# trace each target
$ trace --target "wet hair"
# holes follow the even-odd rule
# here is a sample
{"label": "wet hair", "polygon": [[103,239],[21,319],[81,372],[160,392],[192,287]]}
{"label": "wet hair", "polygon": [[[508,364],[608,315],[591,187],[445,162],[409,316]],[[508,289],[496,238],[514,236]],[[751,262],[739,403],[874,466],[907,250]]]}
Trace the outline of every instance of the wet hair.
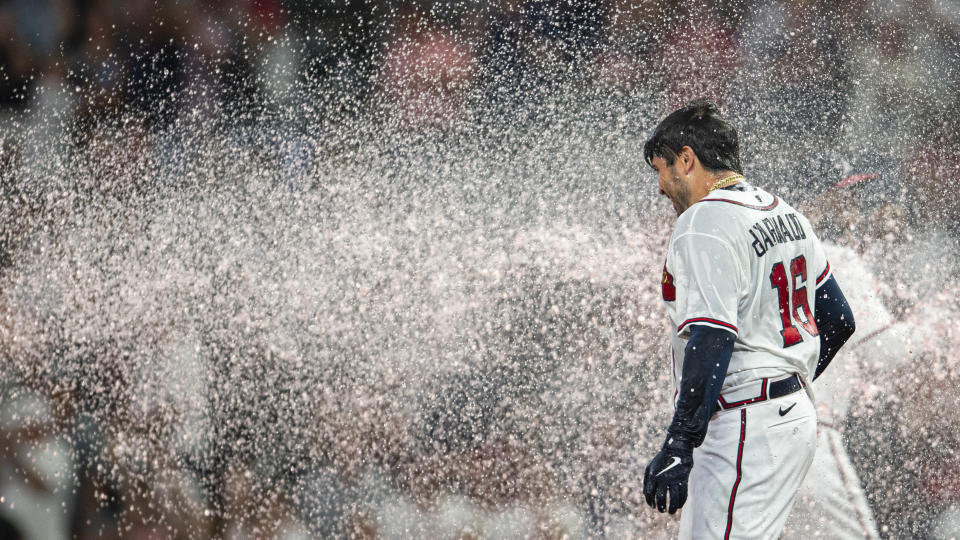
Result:
{"label": "wet hair", "polygon": [[732,171],[743,174],[743,170],[740,157],[740,146],[737,131],[721,115],[716,105],[706,100],[696,100],[675,111],[662,120],[644,145],[645,161],[652,166],[653,157],[662,157],[668,165],[672,165],[679,151],[685,146],[689,146],[706,169],[711,172]]}

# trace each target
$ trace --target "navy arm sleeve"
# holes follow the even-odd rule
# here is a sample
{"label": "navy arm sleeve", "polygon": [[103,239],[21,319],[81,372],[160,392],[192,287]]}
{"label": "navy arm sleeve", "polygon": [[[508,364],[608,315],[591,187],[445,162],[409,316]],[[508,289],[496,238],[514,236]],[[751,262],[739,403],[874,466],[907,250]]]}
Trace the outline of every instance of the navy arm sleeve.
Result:
{"label": "navy arm sleeve", "polygon": [[701,444],[706,434],[709,422],[715,410],[731,357],[736,336],[730,331],[702,325],[692,325],[690,329],[690,339],[685,349],[683,366],[674,417],[668,429],[668,436],[691,444],[695,448]]}
{"label": "navy arm sleeve", "polygon": [[826,368],[839,350],[855,332],[855,323],[852,311],[846,299],[832,275],[816,290],[815,299],[815,321],[819,332],[820,346],[820,354],[815,372],[814,379],[818,378]]}

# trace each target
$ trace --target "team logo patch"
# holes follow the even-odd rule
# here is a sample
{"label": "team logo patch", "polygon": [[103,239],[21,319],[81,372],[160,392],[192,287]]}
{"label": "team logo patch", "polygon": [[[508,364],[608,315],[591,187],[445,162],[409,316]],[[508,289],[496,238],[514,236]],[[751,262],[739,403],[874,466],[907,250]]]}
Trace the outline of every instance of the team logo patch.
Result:
{"label": "team logo patch", "polygon": [[666,301],[676,301],[676,289],[674,283],[674,278],[667,270],[666,265],[664,265],[662,277],[662,298]]}

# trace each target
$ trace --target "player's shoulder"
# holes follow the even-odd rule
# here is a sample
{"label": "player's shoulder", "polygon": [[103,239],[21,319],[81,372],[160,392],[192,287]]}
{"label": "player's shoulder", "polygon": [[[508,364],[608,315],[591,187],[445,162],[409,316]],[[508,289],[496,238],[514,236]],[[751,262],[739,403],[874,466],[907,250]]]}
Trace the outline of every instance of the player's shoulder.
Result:
{"label": "player's shoulder", "polygon": [[677,222],[677,230],[681,233],[699,233],[723,237],[736,230],[736,225],[753,221],[757,212],[764,213],[784,206],[783,201],[778,197],[762,189],[747,185],[746,189],[738,190],[719,190],[712,192],[692,206],[680,216]]}
{"label": "player's shoulder", "polygon": [[739,217],[729,212],[725,212],[719,209],[703,205],[695,204],[678,218],[672,237],[671,244],[681,239],[709,242],[721,241],[728,242],[733,242],[732,233],[741,228],[737,225],[742,221]]}

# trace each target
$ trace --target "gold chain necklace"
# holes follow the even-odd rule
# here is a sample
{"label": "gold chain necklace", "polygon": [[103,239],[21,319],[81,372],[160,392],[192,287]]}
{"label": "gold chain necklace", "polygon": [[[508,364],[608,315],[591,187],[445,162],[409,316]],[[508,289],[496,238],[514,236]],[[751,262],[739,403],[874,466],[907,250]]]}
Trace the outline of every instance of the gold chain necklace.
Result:
{"label": "gold chain necklace", "polygon": [[744,175],[740,174],[735,174],[715,182],[708,192],[709,193],[715,190],[724,188],[734,184],[739,181],[744,179]]}

